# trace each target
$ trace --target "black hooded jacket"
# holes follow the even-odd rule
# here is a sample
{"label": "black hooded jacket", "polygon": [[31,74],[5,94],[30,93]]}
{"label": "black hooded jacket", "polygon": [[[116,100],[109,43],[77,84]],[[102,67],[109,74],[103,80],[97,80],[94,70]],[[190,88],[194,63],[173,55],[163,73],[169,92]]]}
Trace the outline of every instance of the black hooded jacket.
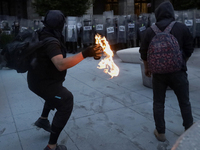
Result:
{"label": "black hooded jacket", "polygon": [[39,39],[41,40],[47,37],[54,37],[55,39],[55,43],[54,41],[42,48],[37,51],[37,61],[35,67],[30,69],[28,72],[27,81],[28,79],[28,85],[30,89],[31,90],[35,93],[40,96],[45,93],[52,94],[58,93],[60,89],[57,87],[60,87],[65,79],[66,74],[66,70],[64,71],[58,71],[58,70],[55,66],[51,60],[51,58],[52,58],[57,55],[62,54],[65,59],[66,55],[66,49],[64,45],[64,39],[62,34],[63,26],[64,28],[65,19],[64,15],[58,10],[50,10],[46,15],[43,23],[45,26],[39,33]]}
{"label": "black hooded jacket", "polygon": [[[178,42],[181,50],[182,50],[184,60],[186,61],[186,59],[190,57],[194,49],[193,46],[193,39],[191,34],[189,30],[184,24],[177,22],[176,22],[172,29],[170,33],[173,35],[174,35]],[[172,4],[168,1],[161,3],[155,11],[156,23],[157,27],[162,31],[173,21],[175,20],[174,11]],[[154,31],[149,27],[145,32],[144,36],[144,40],[142,41],[141,46],[139,51],[142,59],[143,60],[147,61],[147,53],[149,45],[152,39],[155,35]],[[187,70],[186,63],[185,63],[184,63],[182,68],[183,70]]]}

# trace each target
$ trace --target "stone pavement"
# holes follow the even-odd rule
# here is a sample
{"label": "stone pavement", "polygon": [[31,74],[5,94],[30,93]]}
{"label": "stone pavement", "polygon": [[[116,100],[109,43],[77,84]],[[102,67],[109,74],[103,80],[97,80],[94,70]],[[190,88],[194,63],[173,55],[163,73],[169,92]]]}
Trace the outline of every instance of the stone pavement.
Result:
{"label": "stone pavement", "polygon": [[[152,110],[152,89],[142,85],[142,80],[140,64],[124,63],[115,55],[114,61],[119,66],[120,70],[119,76],[112,79],[101,70],[96,68],[99,61],[89,58],[85,59],[79,64],[73,68],[69,69],[64,84],[74,95],[74,108],[71,116],[59,139],[58,144],[63,144],[67,146],[69,150],[170,150],[178,138],[184,131],[182,124],[182,120],[175,94],[170,90],[167,91],[166,96],[165,116],[166,124],[166,142],[160,142],[153,136],[154,124]],[[5,150],[42,150],[47,145],[49,133],[41,129],[37,130],[32,124],[37,120],[41,113],[44,101],[29,90],[26,81],[26,74],[20,74],[15,71],[3,68],[0,72],[0,149]],[[200,120],[200,67],[200,49],[196,49],[188,63],[188,76],[190,84],[190,96],[194,118],[194,122]],[[51,111],[49,118],[50,122],[55,111]]]}

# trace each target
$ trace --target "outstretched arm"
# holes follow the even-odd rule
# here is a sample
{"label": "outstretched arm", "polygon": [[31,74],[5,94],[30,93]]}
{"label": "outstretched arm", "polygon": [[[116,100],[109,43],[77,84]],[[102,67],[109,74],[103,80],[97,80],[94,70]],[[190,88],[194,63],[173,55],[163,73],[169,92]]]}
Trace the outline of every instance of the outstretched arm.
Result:
{"label": "outstretched arm", "polygon": [[53,63],[59,71],[62,71],[70,68],[74,66],[83,60],[84,58],[82,54],[82,52],[79,53],[73,56],[65,58],[64,59],[62,54],[58,55],[55,56],[51,59]]}
{"label": "outstretched arm", "polygon": [[58,70],[61,71],[68,69],[76,65],[84,59],[84,58],[89,57],[99,58],[101,57],[102,49],[100,46],[101,45],[94,45],[96,46],[91,46],[87,48],[83,51],[73,56],[65,58],[64,59],[62,54],[60,54],[55,56],[51,58],[51,60]]}

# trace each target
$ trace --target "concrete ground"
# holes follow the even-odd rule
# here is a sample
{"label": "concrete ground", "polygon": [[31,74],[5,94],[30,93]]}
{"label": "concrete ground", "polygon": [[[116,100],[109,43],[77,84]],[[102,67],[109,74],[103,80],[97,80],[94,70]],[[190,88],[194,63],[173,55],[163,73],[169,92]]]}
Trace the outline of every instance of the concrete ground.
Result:
{"label": "concrete ground", "polygon": [[[120,73],[118,77],[110,79],[109,75],[96,68],[99,61],[92,58],[88,58],[84,60],[79,64],[73,68],[69,69],[64,84],[74,95],[74,108],[70,119],[59,137],[58,144],[63,144],[67,146],[69,150],[170,150],[178,138],[184,131],[182,124],[182,120],[176,97],[172,90],[168,90],[166,94],[165,116],[166,126],[166,142],[158,142],[153,133],[155,127],[154,124],[152,106],[152,89],[143,86],[142,81],[141,69],[140,64],[124,63],[115,55],[114,60],[120,69]],[[48,143],[49,133],[41,129],[37,130],[32,124],[37,120],[41,113],[44,101],[29,90],[26,81],[26,73],[22,74],[18,73],[14,70],[3,68],[0,72],[0,149],[5,150],[42,150]],[[200,49],[196,49],[188,63],[188,77],[190,85],[190,94],[192,109],[194,117],[194,121],[200,120],[200,67]],[[56,112],[52,110],[48,120],[52,121],[53,115]],[[67,55],[71,56],[72,54]]]}

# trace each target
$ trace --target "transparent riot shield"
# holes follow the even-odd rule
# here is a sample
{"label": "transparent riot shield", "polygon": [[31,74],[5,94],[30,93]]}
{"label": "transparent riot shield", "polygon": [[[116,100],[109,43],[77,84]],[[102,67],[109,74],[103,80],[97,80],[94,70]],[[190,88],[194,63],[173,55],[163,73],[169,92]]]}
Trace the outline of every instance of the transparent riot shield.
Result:
{"label": "transparent riot shield", "polygon": [[39,21],[39,29],[42,29],[44,26],[43,22],[40,20]]}
{"label": "transparent riot shield", "polygon": [[26,19],[21,19],[20,22],[20,32],[23,32],[25,30],[29,28],[29,29],[32,29],[30,28],[29,27],[29,23],[28,25],[29,21]]}
{"label": "transparent riot shield", "polygon": [[18,22],[19,25],[19,19],[18,21],[17,17],[13,16],[7,16],[6,19],[8,21],[8,25],[9,25],[11,29],[11,34],[12,32],[12,25],[16,22]]}
{"label": "transparent riot shield", "polygon": [[82,22],[83,26],[83,34],[82,41],[85,46],[85,44],[88,45],[93,44],[94,42],[94,34],[93,30],[92,17],[91,15],[84,15],[83,18]]}
{"label": "transparent riot shield", "polygon": [[67,29],[66,32],[66,41],[71,42],[77,42],[77,17],[73,17],[69,16],[66,18]]}
{"label": "transparent riot shield", "polygon": [[150,26],[156,23],[156,20],[155,13],[151,13],[149,17],[150,17]]}
{"label": "transparent riot shield", "polygon": [[178,22],[183,23],[183,11],[174,11],[175,15],[175,20]]}
{"label": "transparent riot shield", "polygon": [[126,20],[127,20],[126,16],[118,16],[117,23],[118,21],[117,34],[117,43],[126,43],[126,29],[127,31],[126,24]]}
{"label": "transparent riot shield", "polygon": [[20,21],[19,20],[15,20],[12,25],[12,34],[16,37],[17,36],[20,31],[21,33],[20,28]]}
{"label": "transparent riot shield", "polygon": [[2,33],[9,35],[11,34],[11,26],[7,20],[2,20],[1,23],[1,27]]}
{"label": "transparent riot shield", "polygon": [[148,17],[143,16],[145,15],[140,15],[137,20],[136,28],[137,32],[136,45],[138,48],[140,45],[141,41],[142,41],[144,36],[144,32],[146,29],[147,24],[148,20]]}
{"label": "transparent riot shield", "polygon": [[200,37],[200,10],[195,10],[195,35],[199,37]]}
{"label": "transparent riot shield", "polygon": [[146,13],[142,13],[144,14],[141,14],[142,23],[143,25],[141,26],[149,27],[150,25],[150,14]]}
{"label": "transparent riot shield", "polygon": [[127,47],[134,47],[135,43],[136,35],[136,15],[132,14],[134,15],[127,15],[127,35],[126,33],[127,37]]}
{"label": "transparent riot shield", "polygon": [[194,10],[189,10],[187,11],[183,11],[183,16],[184,24],[187,26],[190,31],[190,32],[194,38]]}
{"label": "transparent riot shield", "polygon": [[105,11],[103,12],[103,16],[106,18],[113,18],[114,14],[113,10],[109,11]]}
{"label": "transparent riot shield", "polygon": [[82,41],[83,31],[82,18],[83,17],[77,17],[77,46],[78,48],[82,48]]}
{"label": "transparent riot shield", "polygon": [[33,20],[33,29],[36,30],[42,29],[41,28],[40,20],[36,19],[37,20]]}
{"label": "transparent riot shield", "polygon": [[101,36],[105,36],[105,17],[102,15],[93,15],[93,22],[94,34],[100,34]]}
{"label": "transparent riot shield", "polygon": [[34,21],[29,19],[21,19],[20,22],[20,32],[22,32],[27,29],[32,30],[34,30]]}
{"label": "transparent riot shield", "polygon": [[194,18],[195,22],[195,28],[194,26],[195,31],[194,29],[195,36],[195,41],[194,46],[198,46],[196,47],[200,48],[200,10],[195,10],[195,20]]}
{"label": "transparent riot shield", "polygon": [[106,30],[105,28],[106,32],[106,36],[105,34],[107,41],[108,41],[110,45],[116,44],[116,30],[115,29],[117,25],[114,23],[114,18],[112,17],[108,18],[106,18],[105,26]]}

